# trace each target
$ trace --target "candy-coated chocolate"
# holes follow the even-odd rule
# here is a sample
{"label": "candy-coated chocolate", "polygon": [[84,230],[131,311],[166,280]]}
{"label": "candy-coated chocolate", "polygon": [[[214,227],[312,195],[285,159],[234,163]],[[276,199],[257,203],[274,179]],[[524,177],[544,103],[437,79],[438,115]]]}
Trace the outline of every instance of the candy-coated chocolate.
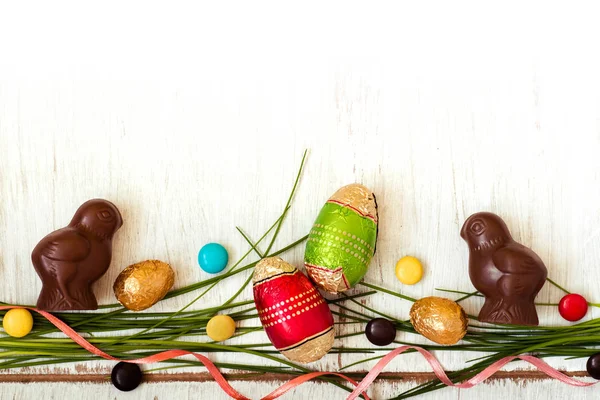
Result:
{"label": "candy-coated chocolate", "polygon": [[293,266],[278,257],[270,257],[262,260],[256,265],[253,277],[253,288],[255,304],[262,324],[271,342],[284,356],[293,361],[304,363],[315,361],[322,357],[331,349],[335,337],[333,316],[325,300],[307,277]]}
{"label": "candy-coated chocolate", "polygon": [[110,266],[112,254],[112,238],[116,231],[122,226],[123,222],[121,215],[116,206],[107,200],[99,199],[94,199],[86,202],[79,207],[68,226],[50,233],[37,244],[32,253],[32,263],[43,284],[37,303],[37,308],[48,311],[59,310],[97,310],[97,301],[91,289],[91,285],[101,277]]}
{"label": "candy-coated chocolate", "polygon": [[118,362],[115,366],[112,371],[111,376],[111,380],[114,386],[121,391],[129,391],[133,390],[138,387],[141,382],[142,378],[142,372],[140,368],[137,364],[122,362]]}
{"label": "candy-coated chocolate", "polygon": [[423,273],[423,268],[421,262],[417,258],[410,256],[405,256],[398,261],[396,265],[395,272],[397,279],[404,284],[413,285],[417,283],[421,280]]}
{"label": "candy-coated chocolate", "polygon": [[33,325],[33,319],[31,314],[28,310],[24,309],[10,309],[5,315],[2,322],[5,332],[10,336],[19,338],[25,336],[31,332]]}
{"label": "candy-coated chocolate", "polygon": [[234,335],[236,327],[235,322],[230,316],[226,315],[218,315],[211,318],[208,323],[206,330],[207,334],[212,340],[217,341],[222,341],[226,340],[230,338]]}
{"label": "candy-coated chocolate", "polygon": [[361,280],[367,271],[371,259],[375,252],[378,225],[377,205],[374,194],[365,186],[358,184],[353,184],[343,187],[333,194],[320,211],[310,232],[305,251],[305,268],[310,277],[320,288],[333,293],[344,291],[352,287]]}
{"label": "candy-coated chocolate", "polygon": [[228,260],[228,252],[223,246],[217,243],[208,243],[201,248],[198,255],[198,261],[200,266],[205,272],[213,274],[221,272],[227,266]]}
{"label": "candy-coated chocolate", "polygon": [[596,379],[600,380],[600,353],[597,353],[591,356],[590,356],[587,362],[586,367],[588,374],[592,377]]}
{"label": "candy-coated chocolate", "polygon": [[365,330],[365,334],[368,340],[373,344],[380,346],[385,346],[390,344],[394,341],[396,334],[396,329],[394,323],[384,318],[375,318],[368,322]]}
{"label": "candy-coated chocolate", "polygon": [[469,276],[476,289],[485,296],[485,302],[478,316],[479,321],[483,322],[522,325],[538,325],[538,318],[534,302],[536,296],[546,281],[547,273],[546,267],[538,255],[530,249],[514,241],[504,221],[497,215],[487,212],[480,212],[470,216],[464,224],[460,233],[469,246]]}
{"label": "candy-coated chocolate", "polygon": [[566,294],[560,301],[558,306],[560,315],[566,320],[571,321],[577,321],[583,318],[586,314],[588,310],[588,304],[585,298],[578,294]]}

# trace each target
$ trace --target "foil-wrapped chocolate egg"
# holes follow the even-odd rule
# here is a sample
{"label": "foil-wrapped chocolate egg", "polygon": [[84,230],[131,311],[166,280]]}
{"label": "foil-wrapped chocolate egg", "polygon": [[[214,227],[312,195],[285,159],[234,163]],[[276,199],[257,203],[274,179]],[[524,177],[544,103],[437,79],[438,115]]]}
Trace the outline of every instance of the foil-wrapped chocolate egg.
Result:
{"label": "foil-wrapped chocolate egg", "polygon": [[325,300],[307,277],[293,266],[278,257],[270,257],[262,260],[256,265],[253,276],[253,287],[254,299],[260,320],[268,336],[274,347],[290,360],[302,363],[313,362],[323,357],[332,347],[335,335],[332,314]]}
{"label": "foil-wrapped chocolate egg", "polygon": [[414,303],[410,311],[410,320],[415,330],[433,342],[444,345],[449,345],[454,344],[461,340],[465,335],[467,331],[468,320],[465,312],[459,304],[448,299],[433,296],[420,299]]}
{"label": "foil-wrapped chocolate egg", "polygon": [[118,301],[125,307],[133,311],[140,311],[149,308],[164,297],[174,284],[174,273],[170,265],[158,260],[149,260],[131,265],[124,269],[118,276],[113,286],[114,293]]}
{"label": "foil-wrapped chocolate egg", "polygon": [[305,265],[307,272],[313,281],[321,288],[331,293],[342,292],[352,287],[360,281],[367,271],[371,259],[375,252],[378,227],[377,203],[374,194],[365,186],[358,184],[352,184],[343,187],[333,194],[321,210],[310,232],[305,251]]}

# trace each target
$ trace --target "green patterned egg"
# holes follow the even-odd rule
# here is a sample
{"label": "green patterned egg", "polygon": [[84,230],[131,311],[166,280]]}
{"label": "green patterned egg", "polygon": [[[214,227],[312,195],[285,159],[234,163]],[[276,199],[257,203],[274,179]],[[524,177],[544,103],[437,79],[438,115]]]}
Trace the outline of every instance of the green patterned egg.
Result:
{"label": "green patterned egg", "polygon": [[360,281],[366,273],[376,247],[378,217],[376,200],[374,194],[365,186],[358,184],[352,184],[343,187],[333,194],[322,208],[310,232],[305,251],[305,268],[312,280],[321,288],[331,293],[342,292],[352,287]]}

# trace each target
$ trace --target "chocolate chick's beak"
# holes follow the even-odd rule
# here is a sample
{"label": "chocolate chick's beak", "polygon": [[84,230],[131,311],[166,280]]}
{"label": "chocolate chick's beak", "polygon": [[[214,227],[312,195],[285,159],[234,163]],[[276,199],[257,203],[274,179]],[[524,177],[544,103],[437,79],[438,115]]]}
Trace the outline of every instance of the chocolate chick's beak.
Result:
{"label": "chocolate chick's beak", "polygon": [[460,232],[460,236],[466,241],[468,241],[468,235],[467,233],[468,229],[469,224],[470,226],[470,221],[472,221],[473,220],[475,216],[479,215],[479,213],[475,213],[477,214],[473,214],[466,219],[462,227]]}

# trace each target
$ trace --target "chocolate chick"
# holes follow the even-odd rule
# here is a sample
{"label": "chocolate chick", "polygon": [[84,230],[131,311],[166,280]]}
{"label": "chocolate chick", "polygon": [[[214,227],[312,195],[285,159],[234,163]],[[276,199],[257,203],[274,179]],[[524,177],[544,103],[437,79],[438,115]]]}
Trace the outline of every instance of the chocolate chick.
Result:
{"label": "chocolate chick", "polygon": [[94,199],[86,202],[79,207],[68,226],[50,233],[39,242],[32,252],[32,260],[34,267],[42,281],[43,286],[38,299],[37,308],[44,310],[94,310],[98,307],[96,299],[91,289],[91,285],[105,273],[110,265],[112,253],[112,238],[114,234],[123,224],[122,217],[115,205],[108,201],[100,199]]}
{"label": "chocolate chick", "polygon": [[542,260],[530,249],[514,241],[504,221],[497,215],[487,212],[480,212],[469,217],[462,227],[461,236],[467,243],[470,249],[469,266],[470,279],[477,290],[485,296],[485,303],[479,314],[478,319],[483,322],[523,325],[538,325],[538,318],[534,303],[535,297],[544,284],[547,276],[547,270]]}

